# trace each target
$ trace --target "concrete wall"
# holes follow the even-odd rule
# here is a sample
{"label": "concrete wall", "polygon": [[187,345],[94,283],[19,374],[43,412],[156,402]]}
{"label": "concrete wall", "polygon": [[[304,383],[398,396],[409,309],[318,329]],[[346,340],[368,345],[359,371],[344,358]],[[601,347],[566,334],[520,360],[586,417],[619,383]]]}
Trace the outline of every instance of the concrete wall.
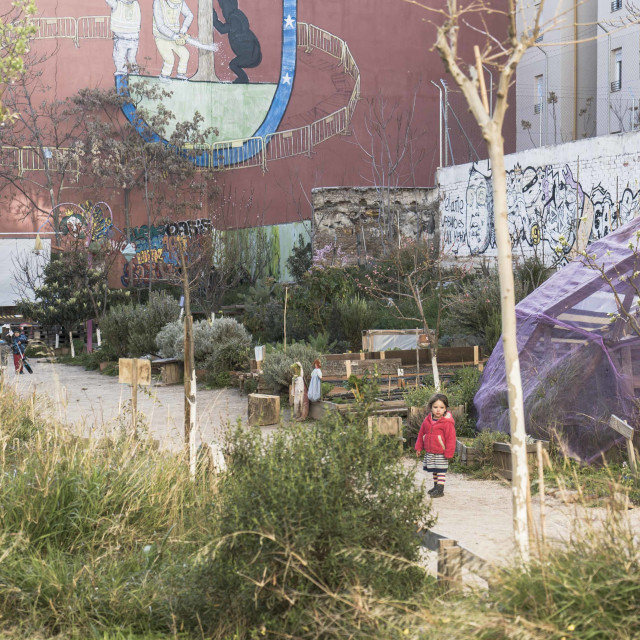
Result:
{"label": "concrete wall", "polygon": [[[640,208],[640,175],[637,170],[640,160],[640,132],[602,137],[512,154],[506,157],[509,226],[516,257],[536,254],[549,263],[557,259],[556,248],[566,239],[561,256],[568,258],[571,250],[582,249],[588,243],[605,235],[638,215]],[[486,162],[479,164],[467,164],[440,170],[439,219],[440,233],[445,253],[451,256],[495,257],[497,253],[494,233],[490,166]]]}
{"label": "concrete wall", "polygon": [[385,211],[390,212],[388,216],[380,215],[380,196],[376,188],[360,187],[315,188],[312,192],[312,203],[314,227],[313,238],[314,251],[330,245],[344,254],[344,262],[350,264],[363,264],[368,256],[382,256],[386,245],[396,246],[399,232],[401,238],[408,240],[422,240],[435,238],[437,210],[437,190],[433,188],[405,188],[392,190],[386,200]]}

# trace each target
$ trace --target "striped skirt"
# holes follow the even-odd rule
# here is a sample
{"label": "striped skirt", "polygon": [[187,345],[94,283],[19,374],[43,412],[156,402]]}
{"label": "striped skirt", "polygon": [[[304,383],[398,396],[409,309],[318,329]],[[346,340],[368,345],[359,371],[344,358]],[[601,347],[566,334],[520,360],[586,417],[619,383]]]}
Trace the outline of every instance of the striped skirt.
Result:
{"label": "striped skirt", "polygon": [[435,473],[446,473],[448,469],[448,461],[443,454],[426,453],[423,460],[423,470]]}

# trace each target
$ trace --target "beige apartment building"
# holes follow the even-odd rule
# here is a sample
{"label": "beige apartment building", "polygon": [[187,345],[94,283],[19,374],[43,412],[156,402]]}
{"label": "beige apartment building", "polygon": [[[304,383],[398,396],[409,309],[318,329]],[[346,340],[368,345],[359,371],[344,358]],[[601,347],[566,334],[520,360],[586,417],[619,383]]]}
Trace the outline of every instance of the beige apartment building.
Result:
{"label": "beige apartment building", "polygon": [[[518,151],[612,133],[632,131],[639,129],[640,83],[640,15],[633,15],[624,0],[552,0],[544,4],[542,22],[545,26],[532,49],[527,52],[518,68],[516,84],[516,147]],[[540,4],[534,1],[531,7],[525,8],[519,18],[520,28],[530,27],[527,21]]]}

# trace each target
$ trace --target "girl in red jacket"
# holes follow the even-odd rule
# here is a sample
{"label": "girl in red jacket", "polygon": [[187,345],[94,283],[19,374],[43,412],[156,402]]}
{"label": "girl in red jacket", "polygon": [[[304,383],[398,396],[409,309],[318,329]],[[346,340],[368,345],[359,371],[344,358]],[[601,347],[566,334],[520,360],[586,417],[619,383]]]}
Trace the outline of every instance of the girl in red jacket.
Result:
{"label": "girl in red jacket", "polygon": [[456,445],[455,423],[452,414],[448,411],[449,403],[446,395],[438,393],[431,397],[427,406],[428,414],[421,426],[416,443],[415,448],[418,456],[424,449],[425,453],[423,464],[423,469],[428,472],[432,472],[434,481],[434,487],[428,491],[432,498],[442,497],[444,493],[444,488],[446,473],[448,469],[448,461],[454,456]]}

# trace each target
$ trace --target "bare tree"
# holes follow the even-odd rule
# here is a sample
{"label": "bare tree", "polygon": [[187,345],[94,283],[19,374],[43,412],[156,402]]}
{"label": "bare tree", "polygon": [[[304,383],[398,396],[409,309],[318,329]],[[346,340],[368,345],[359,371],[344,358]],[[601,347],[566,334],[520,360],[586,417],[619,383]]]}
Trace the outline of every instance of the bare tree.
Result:
{"label": "bare tree", "polygon": [[[502,336],[507,378],[513,467],[513,519],[515,540],[523,560],[528,560],[530,551],[528,518],[529,482],[526,448],[526,438],[521,374],[517,347],[512,246],[509,230],[504,153],[503,126],[508,103],[509,88],[517,66],[524,54],[547,28],[557,24],[559,16],[555,15],[552,24],[542,24],[544,0],[537,5],[531,5],[512,0],[507,0],[506,9],[497,8],[490,0],[472,0],[464,5],[455,0],[448,0],[444,8],[435,9],[415,0],[401,0],[439,14],[435,46],[445,67],[461,90],[485,140],[492,169],[492,185],[495,229],[498,254],[498,268],[501,290]],[[494,68],[498,75],[496,98],[493,111],[490,110],[484,78],[483,64]],[[459,49],[461,29],[476,40],[482,40],[482,50],[477,44],[474,48],[475,59],[469,63],[463,59]],[[486,18],[493,15],[505,20],[507,31],[505,39],[501,39],[489,32]]]}
{"label": "bare tree", "polygon": [[[435,389],[440,390],[440,382],[437,355],[442,307],[443,307],[441,295],[445,282],[450,283],[461,278],[464,272],[457,268],[449,268],[446,272],[443,268],[443,256],[435,245],[428,243],[405,241],[400,249],[392,253],[386,261],[380,261],[374,271],[365,275],[366,283],[364,287],[368,294],[377,299],[390,308],[398,318],[420,323],[431,352],[431,362]],[[434,326],[430,326],[424,306],[424,298],[435,293],[438,300],[437,314]],[[403,301],[411,301],[410,306],[402,305]]]}
{"label": "bare tree", "polygon": [[[83,166],[94,179],[94,184],[114,195],[121,191],[124,199],[125,226],[129,236],[131,229],[131,201],[134,194],[141,196],[147,213],[146,240],[152,246],[152,226],[161,221],[191,218],[215,200],[217,193],[215,182],[207,178],[203,172],[199,172],[189,156],[197,153],[198,146],[206,141],[213,129],[202,129],[202,118],[197,112],[192,121],[176,122],[173,114],[161,106],[161,101],[168,93],[160,88],[141,86],[134,89],[129,96],[124,96],[113,90],[81,90],[72,100],[81,112],[83,125],[81,148]],[[136,128],[122,114],[123,103],[134,103],[138,119]],[[141,106],[144,101],[159,102],[160,106],[154,114],[145,111]],[[169,144],[164,144],[155,137],[145,135],[146,130],[168,139]],[[148,286],[152,287],[153,266],[150,262]],[[170,136],[164,134],[170,127],[174,130]]]}
{"label": "bare tree", "polygon": [[368,162],[371,172],[371,176],[362,176],[363,180],[370,182],[376,190],[378,198],[378,224],[383,250],[387,253],[393,246],[393,239],[399,245],[401,236],[399,214],[395,215],[392,203],[392,195],[395,189],[405,186],[415,186],[415,171],[424,156],[421,145],[415,145],[422,135],[413,124],[419,87],[415,87],[410,106],[407,110],[403,110],[398,101],[390,102],[381,94],[368,100],[368,111],[364,119],[365,134],[355,134],[355,140]]}
{"label": "bare tree", "polygon": [[[72,101],[47,100],[46,96],[49,91],[44,74],[44,66],[49,56],[36,55],[32,52],[24,55],[24,68],[4,91],[4,107],[16,114],[10,125],[0,128],[0,142],[3,146],[22,150],[28,170],[24,171],[16,156],[9,156],[5,162],[0,163],[0,191],[9,191],[13,206],[19,205],[22,209],[20,213],[22,218],[32,217],[35,226],[39,226],[42,217],[52,213],[54,231],[59,232],[59,210],[55,207],[66,199],[62,197],[62,190],[72,187],[78,188],[79,172],[78,143],[81,121],[79,111]],[[17,192],[20,196],[20,204],[14,197]]]}

